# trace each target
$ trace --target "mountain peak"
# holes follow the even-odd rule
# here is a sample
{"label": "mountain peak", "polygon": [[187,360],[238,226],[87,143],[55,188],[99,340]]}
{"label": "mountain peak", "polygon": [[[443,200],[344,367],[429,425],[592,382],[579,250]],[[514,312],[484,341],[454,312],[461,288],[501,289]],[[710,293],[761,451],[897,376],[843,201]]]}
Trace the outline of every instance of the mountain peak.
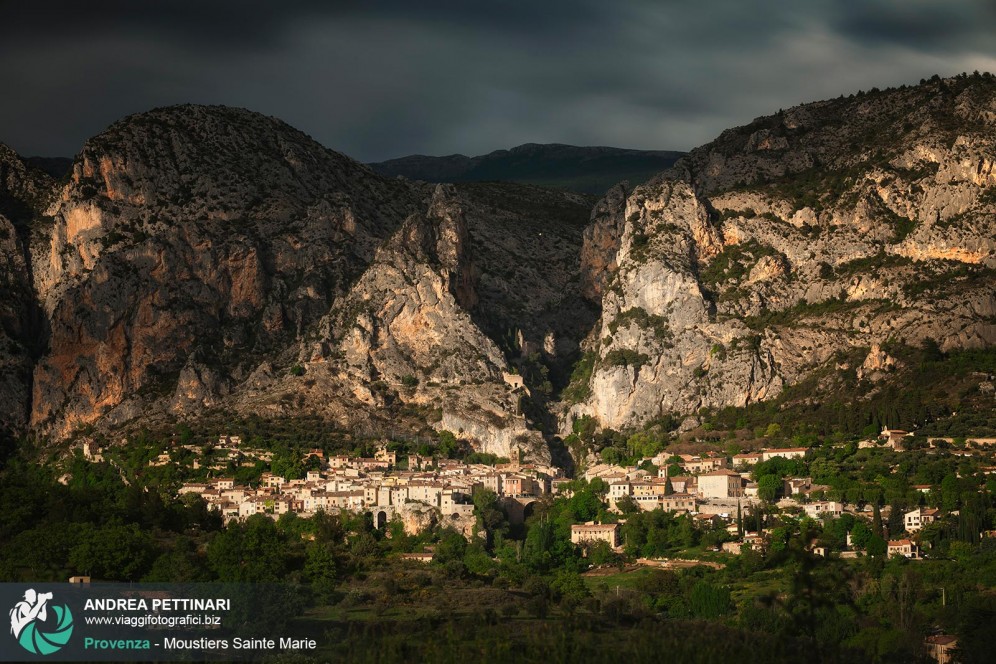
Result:
{"label": "mountain peak", "polygon": [[815,169],[839,172],[872,164],[889,165],[911,150],[948,147],[960,137],[990,132],[996,121],[996,77],[990,74],[963,74],[955,77],[925,79],[919,85],[863,91],[833,99],[807,103],[754,119],[750,124],[725,130],[713,141],[693,150],[677,166],[675,177],[693,177],[702,191],[715,193],[738,187],[774,181]]}

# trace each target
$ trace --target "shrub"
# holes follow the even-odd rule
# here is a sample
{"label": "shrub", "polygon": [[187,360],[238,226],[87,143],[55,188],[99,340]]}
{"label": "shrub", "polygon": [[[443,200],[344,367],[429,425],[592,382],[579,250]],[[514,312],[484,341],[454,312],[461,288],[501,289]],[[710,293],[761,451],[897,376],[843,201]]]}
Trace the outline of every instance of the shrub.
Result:
{"label": "shrub", "polygon": [[604,359],[605,363],[610,366],[629,366],[638,369],[649,361],[649,356],[631,349],[615,349],[607,354]]}
{"label": "shrub", "polygon": [[563,399],[569,403],[578,403],[584,400],[591,394],[590,381],[595,365],[597,358],[597,354],[593,352],[585,352],[575,366],[571,374],[569,383],[563,392]]}
{"label": "shrub", "polygon": [[668,326],[667,320],[663,317],[655,314],[651,314],[641,307],[633,307],[619,313],[609,324],[609,331],[613,334],[622,326],[627,326],[632,322],[641,328],[653,331],[655,338],[664,340],[674,337]]}

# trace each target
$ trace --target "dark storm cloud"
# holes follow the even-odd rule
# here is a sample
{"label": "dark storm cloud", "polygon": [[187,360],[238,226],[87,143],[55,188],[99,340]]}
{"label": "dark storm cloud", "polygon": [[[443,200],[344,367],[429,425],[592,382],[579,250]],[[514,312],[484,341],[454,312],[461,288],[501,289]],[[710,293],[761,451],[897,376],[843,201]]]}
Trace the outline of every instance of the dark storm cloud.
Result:
{"label": "dark storm cloud", "polygon": [[938,2],[923,0],[888,0],[870,3],[860,0],[847,0],[840,5],[844,8],[833,20],[834,27],[856,40],[876,44],[891,44],[924,51],[949,51],[962,49],[967,45],[982,47],[992,38],[991,29],[996,21],[996,7],[992,3],[956,0]]}
{"label": "dark storm cloud", "polygon": [[339,0],[99,0],[86,2],[55,0],[54,2],[8,3],[1,10],[4,20],[0,27],[0,35],[5,41],[31,39],[40,27],[48,33],[67,36],[89,33],[100,34],[122,30],[169,40],[203,49],[224,48],[250,49],[271,44],[288,36],[282,33],[286,27],[304,21],[337,18],[346,22],[361,17],[379,17],[416,22],[430,22],[457,27],[486,26],[491,29],[509,29],[526,34],[544,31],[554,26],[598,17],[593,9],[598,3],[546,0],[542,2],[469,2],[465,0],[442,0],[434,2]]}
{"label": "dark storm cloud", "polygon": [[430,1],[100,0],[93,2],[0,2],[0,82],[9,94],[0,108],[0,138],[24,153],[71,154],[88,137],[123,115],[160,105],[185,102],[236,104],[281,117],[329,146],[365,160],[381,159],[413,152],[473,154],[530,141],[687,149],[708,140],[725,128],[790,105],[871,87],[915,82],[922,77],[996,67],[990,52],[996,17],[988,2],[969,0],[846,0],[830,3],[724,0],[702,2],[635,0]]}

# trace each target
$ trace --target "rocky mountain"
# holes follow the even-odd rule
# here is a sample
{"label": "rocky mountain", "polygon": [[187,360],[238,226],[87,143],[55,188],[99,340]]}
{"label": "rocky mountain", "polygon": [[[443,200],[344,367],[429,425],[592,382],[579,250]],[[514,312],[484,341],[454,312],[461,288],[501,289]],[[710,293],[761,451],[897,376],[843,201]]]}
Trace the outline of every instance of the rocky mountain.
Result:
{"label": "rocky mountain", "polygon": [[259,362],[297,338],[359,274],[378,246],[416,202],[409,187],[375,178],[362,166],[326,149],[280,122],[241,110],[189,106],[155,111],[127,118],[88,142],[75,161],[70,179],[48,212],[53,221],[47,246],[35,250],[34,283],[50,324],[49,348],[34,370],[32,426],[61,437],[79,425],[95,422],[120,423],[145,413],[148,405],[139,398],[146,390],[170,390],[177,404],[195,394],[205,406],[224,395]]}
{"label": "rocky mountain", "polygon": [[[228,399],[228,406],[243,411],[290,417],[303,412],[320,415],[345,428],[361,427],[363,431],[396,430],[400,423],[452,431],[472,442],[477,450],[508,457],[515,448],[535,458],[549,459],[549,450],[528,405],[534,399],[531,388],[543,389],[542,377],[527,373],[536,365],[567,371],[598,312],[581,297],[578,254],[590,200],[521,186],[483,185],[462,189],[449,184],[426,188],[422,208],[407,217],[378,250],[359,279],[292,348],[297,355],[283,359],[284,371],[264,364]],[[523,232],[528,228],[543,228],[530,238]]]}
{"label": "rocky mountain", "polygon": [[369,164],[373,170],[388,177],[402,176],[414,180],[455,183],[464,182],[504,181],[539,185],[587,194],[602,195],[612,186],[622,181],[641,183],[673,165],[683,153],[675,151],[656,151],[624,149],[607,147],[581,147],[558,144],[526,144],[507,150],[500,150],[474,157],[459,154],[439,157],[415,155]]}
{"label": "rocky mountain", "polygon": [[996,80],[988,74],[926,81],[921,86],[870,92],[799,106],[724,132],[716,140],[693,151],[668,171],[631,191],[616,188],[596,206],[582,249],[585,294],[601,304],[602,317],[586,344],[585,372],[576,373],[576,403],[565,405],[564,428],[581,415],[592,415],[602,427],[635,428],[666,414],[693,415],[703,408],[743,406],[774,398],[787,388],[810,378],[824,388],[856,375],[860,391],[874,391],[876,382],[894,379],[902,364],[883,349],[920,346],[930,338],[946,351],[996,344],[996,133]]}
{"label": "rocky mountain", "polygon": [[[465,191],[383,178],[277,120],[232,108],[185,106],[160,109],[126,118],[87,142],[75,160],[68,183],[61,187],[10,152],[5,154],[5,201],[17,208],[23,232],[7,231],[3,286],[13,294],[4,315],[7,353],[4,391],[12,396],[3,420],[15,430],[31,429],[53,440],[64,439],[84,425],[108,429],[195,417],[209,409],[288,416],[313,412],[348,428],[409,419],[412,426],[448,427],[506,457],[518,437],[545,455],[541,437],[525,425],[514,378],[522,344],[540,346],[547,334],[553,346],[574,354],[593,317],[581,299],[577,257],[591,199],[517,185],[471,186]],[[24,348],[30,308],[42,313],[44,347],[33,355]],[[544,228],[524,246],[508,234],[508,226]],[[529,307],[511,302],[512,294],[529,301]],[[482,330],[501,330],[497,341]],[[574,340],[556,337],[567,328]],[[546,314],[527,316],[533,306]]]}
{"label": "rocky mountain", "polygon": [[29,432],[54,444],[92,427],[111,433],[208,417],[318,418],[330,426],[375,436],[449,429],[479,450],[509,457],[516,449],[545,460],[576,419],[589,415],[600,427],[626,431],[666,418],[693,427],[703,411],[773,402],[808,384],[806,395],[867,395],[901,386],[913,356],[903,349],[929,347],[942,354],[996,343],[996,138],[996,79],[979,74],[799,106],[725,132],[643,185],[614,185],[602,199],[525,184],[481,182],[436,185],[382,176],[273,118],[226,107],[178,106],[126,117],[86,143],[61,183],[6,148],[0,148],[0,419],[6,439]]}

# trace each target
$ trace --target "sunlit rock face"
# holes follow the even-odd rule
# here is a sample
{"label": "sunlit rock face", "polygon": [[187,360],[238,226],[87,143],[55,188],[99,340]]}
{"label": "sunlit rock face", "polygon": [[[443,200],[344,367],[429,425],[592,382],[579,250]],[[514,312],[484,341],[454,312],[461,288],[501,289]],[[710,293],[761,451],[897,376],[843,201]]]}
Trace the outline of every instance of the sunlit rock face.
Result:
{"label": "sunlit rock face", "polygon": [[267,355],[299,338],[351,284],[379,245],[414,207],[416,198],[410,187],[376,177],[359,164],[326,149],[277,120],[238,109],[188,106],[162,109],[124,119],[86,143],[49,212],[52,220],[47,252],[37,252],[34,283],[52,325],[48,352],[35,367],[32,424],[58,437],[97,420],[123,421],[141,410],[132,401],[147,392],[176,392],[174,403],[213,404]]}
{"label": "sunlit rock face", "polygon": [[[318,415],[337,426],[373,430],[449,428],[479,449],[508,457],[514,447],[548,459],[545,440],[522,416],[519,393],[502,378],[533,347],[566,364],[594,319],[594,307],[583,304],[578,276],[581,235],[593,198],[521,185],[483,184],[438,187],[380,176],[277,120],[243,110],[183,105],[127,117],[86,143],[61,186],[49,179],[33,181],[14,152],[4,153],[4,186],[31,202],[21,233],[0,218],[0,238],[6,250],[3,274],[24,296],[9,310],[4,331],[19,348],[1,359],[11,367],[4,422],[21,432],[28,427],[52,441],[64,440],[83,425],[108,430],[191,418],[211,409],[266,416]],[[41,322],[34,355],[23,344],[32,311]]]}
{"label": "sunlit rock face", "polygon": [[[932,337],[944,350],[987,346],[996,342],[996,182],[993,171],[996,82],[986,77],[968,77],[800,106],[723,133],[716,141],[695,150],[665,174],[622,197],[615,191],[597,205],[582,254],[590,292],[601,298],[602,318],[586,347],[598,357],[589,382],[590,396],[566,409],[562,429],[582,415],[593,415],[604,427],[635,427],[667,412],[692,413],[703,407],[741,406],[769,398],[820,369],[857,370],[862,378],[882,380],[896,365],[880,348],[888,341],[917,345]],[[843,354],[856,366],[836,366]]]}
{"label": "sunlit rock face", "polygon": [[[585,414],[616,430],[639,426],[665,413],[694,414],[704,407],[742,406],[775,397],[809,377],[847,375],[882,386],[903,369],[892,344],[918,345],[930,337],[944,350],[991,345],[996,339],[994,134],[996,86],[990,77],[967,77],[801,106],[728,131],[641,187],[615,186],[602,200],[523,185],[478,182],[444,187],[381,177],[275,119],[237,109],[193,106],[160,109],[123,119],[86,143],[61,183],[30,169],[11,151],[0,147],[0,275],[6,296],[0,303],[0,414],[4,429],[63,441],[82,425],[112,431],[199,417],[207,412],[289,417],[305,414],[372,435],[425,435],[446,428],[484,452],[549,459],[548,440]],[[582,353],[591,370],[560,410],[544,401]]]}

